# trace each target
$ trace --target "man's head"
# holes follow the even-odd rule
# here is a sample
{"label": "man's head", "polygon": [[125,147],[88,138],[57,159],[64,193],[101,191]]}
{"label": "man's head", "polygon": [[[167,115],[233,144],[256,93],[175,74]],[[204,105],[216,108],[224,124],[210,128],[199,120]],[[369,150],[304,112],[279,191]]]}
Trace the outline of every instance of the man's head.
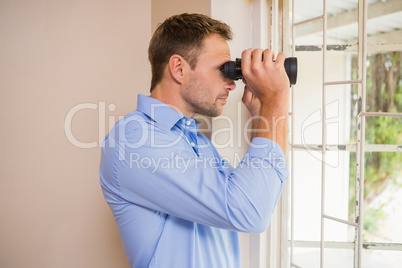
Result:
{"label": "man's head", "polygon": [[171,56],[177,54],[183,57],[190,65],[193,70],[196,67],[198,58],[203,48],[203,43],[206,37],[217,34],[226,40],[231,40],[232,34],[230,27],[224,23],[201,14],[189,14],[185,13],[179,15],[173,16],[165,20],[156,30],[150,42],[148,53],[149,60],[151,64],[152,71],[151,92],[162,79],[166,65],[167,65]]}

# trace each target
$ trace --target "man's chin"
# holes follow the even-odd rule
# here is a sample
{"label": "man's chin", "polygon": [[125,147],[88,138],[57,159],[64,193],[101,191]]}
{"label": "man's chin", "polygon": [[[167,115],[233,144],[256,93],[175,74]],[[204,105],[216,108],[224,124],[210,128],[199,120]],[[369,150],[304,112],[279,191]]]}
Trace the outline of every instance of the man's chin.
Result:
{"label": "man's chin", "polygon": [[212,112],[204,113],[206,112],[202,113],[196,113],[203,116],[212,117],[217,117],[221,115],[223,111],[221,110],[219,111]]}
{"label": "man's chin", "polygon": [[198,114],[204,116],[212,117],[216,117],[221,115],[223,111],[223,105],[216,105],[212,107],[210,108],[212,109],[203,109],[199,111],[195,112]]}
{"label": "man's chin", "polygon": [[222,109],[218,109],[213,112],[210,116],[211,117],[216,117],[220,116],[223,112],[223,107],[220,108]]}

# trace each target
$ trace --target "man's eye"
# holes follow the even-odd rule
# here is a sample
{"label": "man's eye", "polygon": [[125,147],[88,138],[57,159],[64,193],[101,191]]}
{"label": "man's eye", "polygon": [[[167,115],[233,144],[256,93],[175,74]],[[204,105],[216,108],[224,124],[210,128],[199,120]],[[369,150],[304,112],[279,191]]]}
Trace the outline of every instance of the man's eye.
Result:
{"label": "man's eye", "polygon": [[219,69],[223,75],[224,71],[224,65],[221,65],[219,68]]}

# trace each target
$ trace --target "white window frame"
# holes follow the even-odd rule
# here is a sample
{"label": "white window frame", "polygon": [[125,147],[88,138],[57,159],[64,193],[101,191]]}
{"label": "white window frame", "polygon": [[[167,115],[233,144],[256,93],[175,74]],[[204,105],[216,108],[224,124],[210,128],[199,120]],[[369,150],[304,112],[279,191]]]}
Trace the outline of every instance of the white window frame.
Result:
{"label": "white window frame", "polygon": [[[295,45],[288,44],[287,40],[295,40],[295,27],[314,21],[322,20],[323,28],[323,55],[322,66],[323,70],[322,85],[322,144],[309,146],[309,149],[321,150],[322,156],[321,195],[321,235],[320,242],[294,241],[294,234],[294,183],[298,176],[294,172],[294,151],[299,150],[306,150],[305,145],[295,144],[293,115],[294,107],[294,88],[291,89],[291,101],[289,117],[291,128],[289,149],[291,177],[289,182],[285,186],[280,206],[279,228],[274,221],[270,229],[281,230],[281,239],[272,239],[276,236],[270,231],[271,239],[269,243],[271,251],[268,255],[272,257],[272,248],[280,245],[280,266],[276,266],[271,259],[269,267],[293,267],[300,268],[293,261],[293,247],[315,247],[320,249],[320,267],[324,267],[324,248],[353,249],[355,253],[354,266],[360,268],[362,264],[362,252],[363,248],[382,250],[395,250],[402,251],[402,243],[364,243],[362,239],[363,221],[363,210],[364,178],[364,170],[365,152],[401,152],[397,145],[365,144],[365,117],[402,117],[402,113],[372,112],[366,112],[366,73],[367,43],[367,23],[368,5],[366,0],[359,0],[359,43],[358,47],[359,59],[359,80],[329,82],[326,78],[325,66],[327,50],[326,32],[327,28],[327,0],[323,0],[323,15],[295,23],[294,15],[289,26],[289,0],[273,0],[272,6],[273,22],[272,30],[274,38],[277,37],[276,45],[272,43],[272,49],[281,48],[289,55],[295,55]],[[357,119],[360,126],[357,133],[358,141],[356,145],[349,145],[344,147],[346,151],[355,152],[357,164],[356,171],[356,221],[352,222],[333,217],[325,213],[325,154],[327,150],[334,151],[339,150],[337,145],[326,144],[326,118],[325,114],[326,104],[325,87],[336,85],[350,85],[359,84],[361,89],[358,93],[358,99],[361,99],[361,108]],[[330,220],[355,227],[355,242],[324,242],[325,220]],[[292,13],[295,14],[295,7],[294,0],[292,0]],[[290,217],[290,226],[287,225]],[[287,234],[290,233],[290,240]]]}

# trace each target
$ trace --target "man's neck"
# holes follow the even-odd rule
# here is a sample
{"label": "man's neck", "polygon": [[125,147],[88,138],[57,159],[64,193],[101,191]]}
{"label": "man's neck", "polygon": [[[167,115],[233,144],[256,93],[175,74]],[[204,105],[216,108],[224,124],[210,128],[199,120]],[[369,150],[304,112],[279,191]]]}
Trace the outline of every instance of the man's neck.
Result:
{"label": "man's neck", "polygon": [[158,84],[151,93],[150,96],[151,97],[160,101],[168,105],[180,113],[190,118],[194,116],[194,113],[191,112],[186,110],[186,105],[182,99],[181,98],[179,93],[179,89],[175,90],[174,87],[175,86],[171,87],[167,85],[164,86],[160,84]]}

